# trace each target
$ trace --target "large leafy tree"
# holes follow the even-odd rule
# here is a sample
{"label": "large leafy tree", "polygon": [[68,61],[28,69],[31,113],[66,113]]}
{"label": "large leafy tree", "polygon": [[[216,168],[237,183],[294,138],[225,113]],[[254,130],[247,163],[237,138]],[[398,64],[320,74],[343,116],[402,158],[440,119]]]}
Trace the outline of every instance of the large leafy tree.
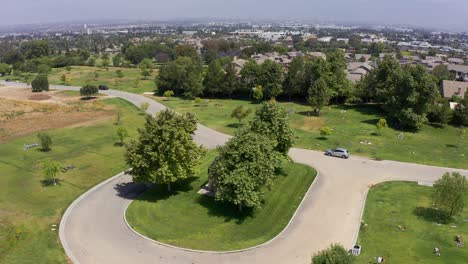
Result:
{"label": "large leafy tree", "polygon": [[332,96],[338,101],[342,102],[342,101],[353,96],[353,87],[351,83],[346,76],[346,60],[344,54],[341,50],[337,50],[327,53],[327,58],[326,62],[328,70],[327,78],[323,79],[326,81],[332,92]]}
{"label": "large leafy tree", "polygon": [[161,67],[160,71],[156,80],[157,85],[160,93],[163,93],[168,90],[172,90],[177,94],[183,94],[190,97],[195,97],[201,95],[203,92],[203,83],[202,85],[203,78],[202,74],[203,72],[203,68],[200,60],[189,58],[191,57],[178,57],[175,62],[170,62]]}
{"label": "large leafy tree", "polygon": [[283,83],[283,68],[280,64],[275,62],[271,60],[267,60],[262,64],[260,66],[260,71],[258,77],[258,82],[262,86],[264,90],[264,94],[268,99],[275,98],[280,95],[283,91],[282,85]]}
{"label": "large leafy tree", "polygon": [[241,70],[240,73],[240,82],[243,87],[247,90],[250,91],[255,87],[259,85],[260,85],[258,78],[259,75],[261,70],[259,65],[254,61],[248,61]]}
{"label": "large leafy tree", "polygon": [[296,137],[292,129],[289,124],[289,115],[274,99],[269,101],[265,102],[256,110],[256,114],[251,123],[251,129],[252,131],[266,136],[274,142],[275,150],[286,156],[289,150],[293,145],[296,139]]}
{"label": "large leafy tree", "polygon": [[437,79],[439,84],[444,80],[452,80],[453,78],[453,76],[451,75],[447,65],[441,64],[436,66],[435,66],[432,71],[432,73]]}
{"label": "large leafy tree", "polygon": [[232,97],[232,95],[237,89],[239,85],[238,77],[237,76],[235,66],[230,61],[225,67],[225,72],[222,88],[222,92],[230,98]]}
{"label": "large leafy tree", "polygon": [[170,110],[161,111],[156,117],[147,116],[144,129],[138,129],[139,135],[137,140],[128,144],[125,155],[125,159],[127,163],[131,168],[130,172],[135,182],[154,183],[162,183],[168,185],[168,190],[171,191],[171,183],[187,178],[196,174],[196,167],[199,163],[204,151],[201,146],[197,146],[193,140],[192,136],[197,128],[197,123],[196,119],[192,114],[180,115]]}
{"label": "large leafy tree", "polygon": [[305,84],[305,61],[303,57],[295,57],[290,64],[285,78],[284,85],[285,92],[288,96],[290,101],[293,96],[294,96],[300,93],[302,88]]}
{"label": "large leafy tree", "polygon": [[468,189],[468,181],[464,176],[459,173],[455,172],[453,174],[445,173],[442,178],[437,181],[434,185],[433,192],[433,199],[435,206],[447,212],[450,217],[458,213],[463,211],[465,204],[465,199]]}
{"label": "large leafy tree", "polygon": [[220,93],[222,89],[223,83],[225,76],[220,60],[213,60],[209,65],[207,69],[205,77],[203,81],[204,88],[205,92],[209,94],[213,97],[215,96],[213,95]]}
{"label": "large leafy tree", "polygon": [[209,169],[209,176],[216,190],[215,200],[229,202],[237,205],[240,212],[245,207],[258,207],[262,201],[265,189],[272,184],[275,174],[275,169],[280,166],[282,160],[282,156],[274,150],[274,143],[266,136],[253,132],[247,128],[239,129],[235,136],[228,141],[224,146],[218,149],[219,155]]}
{"label": "large leafy tree", "polygon": [[308,101],[315,112],[318,117],[320,114],[321,108],[329,103],[330,97],[330,91],[328,86],[325,80],[321,78],[319,79],[313,83],[309,90],[308,95]]}

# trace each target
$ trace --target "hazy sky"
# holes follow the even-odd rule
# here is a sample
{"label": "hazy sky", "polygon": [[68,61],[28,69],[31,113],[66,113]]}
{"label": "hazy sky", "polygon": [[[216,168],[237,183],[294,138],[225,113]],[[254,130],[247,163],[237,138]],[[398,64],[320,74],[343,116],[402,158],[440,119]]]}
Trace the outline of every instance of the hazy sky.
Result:
{"label": "hazy sky", "polygon": [[439,27],[463,31],[468,31],[468,0],[0,0],[0,25],[58,22],[67,21],[80,21],[102,19],[142,19],[161,20],[179,18],[198,18],[202,17],[225,18],[240,18],[253,19],[257,18],[306,19],[329,20],[344,22],[363,22],[393,24],[409,24],[419,26]]}

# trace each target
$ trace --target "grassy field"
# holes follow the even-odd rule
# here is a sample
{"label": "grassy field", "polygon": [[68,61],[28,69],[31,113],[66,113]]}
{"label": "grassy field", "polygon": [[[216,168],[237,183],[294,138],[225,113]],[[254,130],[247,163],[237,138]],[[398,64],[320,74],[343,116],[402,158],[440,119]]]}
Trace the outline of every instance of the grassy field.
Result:
{"label": "grassy field", "polygon": [[[309,116],[310,106],[289,102],[281,102],[282,106],[291,114],[291,124],[299,138],[296,144],[297,147],[318,150],[323,150],[336,147],[345,147],[353,154],[379,159],[383,159],[468,169],[468,135],[461,139],[459,148],[456,147],[457,141],[456,128],[452,126],[441,128],[425,125],[422,130],[416,133],[398,131],[390,127],[382,131],[382,135],[377,135],[376,122],[385,116],[376,105],[360,106],[349,105],[341,106],[332,106],[324,108],[320,117]],[[200,105],[192,101],[175,98],[152,97],[178,112],[185,113],[190,112],[195,113],[201,123],[224,133],[233,134],[237,126],[237,120],[230,117],[232,110],[239,105],[246,105],[254,110],[258,105],[245,100],[210,100]],[[325,139],[320,136],[319,129],[324,126],[328,126],[333,129],[332,135]],[[243,122],[245,123],[253,117],[253,113]],[[368,141],[372,144],[362,144]]]}
{"label": "grassy field", "polygon": [[[437,220],[431,216],[429,206],[431,206],[431,187],[419,186],[415,183],[401,182],[392,182],[378,185],[371,189],[368,196],[363,220],[368,226],[362,226],[359,236],[359,243],[362,247],[362,255],[355,259],[357,263],[367,264],[378,256],[383,256],[386,264],[403,263],[445,263],[449,264],[460,263],[466,263],[468,256],[467,247],[456,247],[455,236],[460,234],[465,240],[468,236],[468,213],[466,209],[464,213],[455,217],[452,222],[445,224],[439,224]],[[436,246],[440,248],[441,254],[440,258],[434,255],[433,250]]]}
{"label": "grassy field", "polygon": [[[65,256],[58,237],[58,231],[51,230],[52,225],[59,224],[62,215],[70,203],[80,195],[98,183],[120,172],[126,168],[123,156],[124,148],[113,145],[118,141],[116,134],[116,127],[112,121],[108,121],[90,126],[57,129],[49,132],[53,140],[52,150],[48,152],[42,152],[37,149],[23,150],[23,144],[37,142],[36,135],[25,136],[0,145],[0,185],[2,189],[0,193],[0,263],[8,264],[15,263],[32,263],[37,264],[66,263]],[[76,168],[59,176],[59,186],[45,186],[41,185],[41,161],[51,159],[59,161],[65,165],[73,164]],[[122,120],[123,126],[127,127],[131,135],[136,135],[136,128],[143,124],[143,118],[138,109],[129,103],[120,99],[106,99],[106,103],[123,110]]]}
{"label": "grassy field", "polygon": [[204,250],[232,250],[245,248],[257,245],[267,241],[282,231],[289,221],[310,185],[315,178],[316,172],[308,166],[289,163],[284,165],[284,173],[277,176],[271,191],[267,192],[264,203],[261,208],[249,213],[239,214],[236,206],[215,202],[213,197],[202,195],[197,193],[207,180],[207,169],[217,153],[213,151],[207,155],[200,167],[200,174],[174,188],[176,194],[168,194],[165,186],[158,186],[145,193],[130,205],[126,213],[126,217],[133,228],[144,235],[162,242],[181,247]]}
{"label": "grassy field", "polygon": [[[77,66],[72,66],[71,72],[67,72],[65,68],[53,68],[48,76],[50,84],[70,85],[75,86],[82,86],[86,84],[101,85],[107,85],[109,88],[136,93],[152,92],[156,89],[154,79],[157,73],[157,69],[153,71],[152,75],[144,79],[141,75],[140,69],[136,68],[127,68],[109,67],[108,70],[99,67]],[[23,73],[22,76],[7,76],[0,78],[1,79],[8,78],[12,80],[29,83],[34,79],[35,74],[27,73]],[[116,72],[117,70],[121,70],[123,74],[123,78],[118,78]],[[68,83],[65,82],[61,79],[64,74],[69,78]],[[97,73],[97,77],[96,79],[95,73]]]}

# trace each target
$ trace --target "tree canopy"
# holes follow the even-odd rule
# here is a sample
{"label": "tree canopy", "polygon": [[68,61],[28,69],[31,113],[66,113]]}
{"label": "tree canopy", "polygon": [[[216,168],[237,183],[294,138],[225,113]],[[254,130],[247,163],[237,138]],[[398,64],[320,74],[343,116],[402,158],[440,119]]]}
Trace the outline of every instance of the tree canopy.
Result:
{"label": "tree canopy", "polygon": [[465,198],[468,191],[468,182],[464,175],[456,172],[451,173],[445,173],[442,178],[435,182],[433,189],[433,199],[435,206],[447,212],[449,216],[452,216],[463,211],[465,204]]}
{"label": "tree canopy", "polygon": [[209,169],[209,176],[212,181],[216,189],[216,200],[233,203],[239,207],[239,212],[244,207],[258,207],[262,201],[265,189],[272,184],[275,174],[275,169],[279,167],[283,158],[278,152],[274,151],[274,143],[266,136],[253,132],[248,128],[242,128],[222,147],[218,149],[219,155]]}
{"label": "tree canopy", "polygon": [[138,130],[138,139],[130,142],[126,148],[125,159],[127,163],[131,168],[130,172],[135,182],[154,183],[163,183],[168,185],[168,190],[171,191],[171,183],[196,175],[196,167],[199,163],[201,158],[204,154],[204,150],[201,146],[197,146],[192,137],[197,127],[197,123],[196,119],[192,114],[180,115],[168,109],[161,112],[154,117],[147,115],[146,120],[145,127]]}
{"label": "tree canopy", "polygon": [[275,150],[286,156],[289,150],[293,145],[296,139],[294,132],[289,124],[289,115],[275,100],[271,100],[263,103],[261,106],[257,108],[255,116],[251,123],[251,130],[256,133],[266,136],[274,142]]}

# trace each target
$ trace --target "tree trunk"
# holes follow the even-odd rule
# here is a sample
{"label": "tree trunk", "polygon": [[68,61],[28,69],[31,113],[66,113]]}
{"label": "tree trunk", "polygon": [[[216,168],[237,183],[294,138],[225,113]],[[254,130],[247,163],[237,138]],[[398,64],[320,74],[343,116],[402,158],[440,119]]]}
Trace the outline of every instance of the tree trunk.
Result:
{"label": "tree trunk", "polygon": [[172,189],[171,188],[171,184],[169,181],[168,186],[168,190],[170,193]]}
{"label": "tree trunk", "polygon": [[242,208],[243,210],[242,206],[242,202],[240,202],[238,206],[239,212],[242,212]]}

